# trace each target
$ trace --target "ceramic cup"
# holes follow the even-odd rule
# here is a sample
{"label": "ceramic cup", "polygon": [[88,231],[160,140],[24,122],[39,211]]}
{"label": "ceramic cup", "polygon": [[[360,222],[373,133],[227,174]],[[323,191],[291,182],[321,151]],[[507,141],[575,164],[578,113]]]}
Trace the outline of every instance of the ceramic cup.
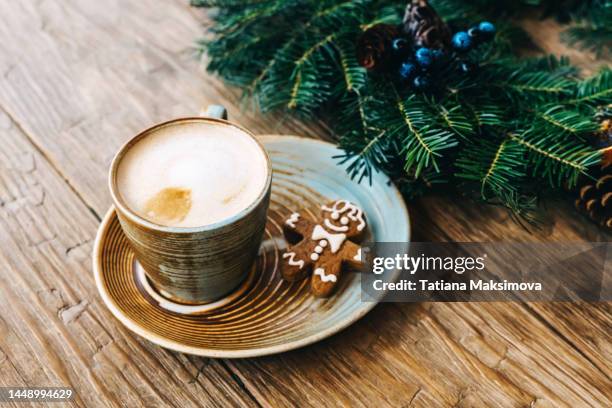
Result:
{"label": "ceramic cup", "polygon": [[167,125],[178,126],[199,121],[212,122],[220,126],[229,126],[237,128],[255,139],[250,132],[237,125],[227,121],[225,109],[216,105],[209,108],[205,116],[177,119],[156,125],[140,133],[123,145],[113,160],[110,168],[109,183],[112,199],[123,231],[134,251],[137,260],[144,269],[153,286],[163,295],[174,301],[190,304],[198,304],[210,302],[222,297],[230,292],[244,280],[257,255],[265,227],[270,197],[272,174],[270,161],[262,145],[258,142],[267,159],[267,173],[265,187],[256,199],[247,208],[228,218],[212,224],[195,227],[171,227],[158,225],[146,220],[130,210],[121,197],[117,184],[117,169],[122,157],[137,141],[159,128]]}

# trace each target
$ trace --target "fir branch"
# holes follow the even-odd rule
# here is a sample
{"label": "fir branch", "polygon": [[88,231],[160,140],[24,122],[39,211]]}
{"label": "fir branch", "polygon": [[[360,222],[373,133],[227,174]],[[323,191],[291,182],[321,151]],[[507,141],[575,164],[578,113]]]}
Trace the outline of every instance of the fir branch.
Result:
{"label": "fir branch", "polygon": [[232,9],[230,13],[224,13],[223,11],[215,18],[216,24],[211,30],[217,34],[222,35],[227,38],[234,38],[247,33],[249,29],[266,21],[280,14],[284,9],[282,4],[283,0],[268,0],[270,1],[251,3],[242,7]]}
{"label": "fir branch", "polygon": [[441,157],[441,152],[446,149],[456,146],[457,142],[453,138],[451,132],[440,128],[434,127],[428,123],[434,123],[431,119],[433,115],[427,111],[427,105],[424,100],[419,100],[415,95],[411,95],[406,99],[402,99],[393,85],[392,89],[395,96],[395,106],[400,116],[399,121],[399,126],[395,127],[394,131],[402,135],[404,149],[406,157],[406,162],[404,167],[406,171],[414,171],[417,178],[423,170],[431,165],[439,172],[439,167],[435,157]]}
{"label": "fir branch", "polygon": [[497,86],[505,90],[511,90],[516,91],[516,96],[522,98],[529,96],[534,96],[538,98],[549,98],[552,96],[556,96],[569,93],[571,84],[566,78],[558,78],[548,75],[544,72],[524,72],[521,70],[510,76],[509,81],[500,82],[496,83]]}
{"label": "fir branch", "polygon": [[[307,112],[310,112],[318,107],[327,99],[328,93],[328,87],[322,77],[317,75],[317,65],[324,62],[324,57],[316,53],[329,45],[336,37],[338,33],[332,33],[309,47],[303,53],[300,57],[295,60],[290,84],[291,90],[290,97],[286,104],[287,108],[294,109],[300,107]],[[276,95],[282,95],[281,92]]]}
{"label": "fir branch", "polygon": [[526,148],[532,167],[532,175],[537,176],[539,171],[542,177],[548,180],[552,187],[561,187],[564,181],[567,181],[570,187],[574,185],[579,174],[586,174],[588,168],[598,163],[601,159],[601,153],[595,150],[573,138],[562,138],[549,135],[541,135],[531,129],[521,133],[508,133],[509,138]]}
{"label": "fir branch", "polygon": [[457,161],[457,166],[460,171],[455,175],[462,179],[478,182],[481,198],[485,200],[501,196],[502,192],[516,191],[521,181],[525,176],[525,163],[523,159],[525,152],[524,148],[507,137],[503,137],[498,140],[491,140],[483,139],[477,142],[468,150],[463,151]]}
{"label": "fir branch", "polygon": [[359,92],[360,89],[364,87],[367,80],[367,71],[359,65],[354,51],[355,47],[354,43],[348,40],[339,40],[334,43],[339,55],[339,58],[347,92]]}
{"label": "fir branch", "polygon": [[[245,87],[244,93],[249,96],[255,95],[260,85],[277,62],[277,58],[275,57],[270,59],[264,69],[256,76],[252,82]],[[282,53],[287,50],[293,45],[293,41],[288,41],[284,46],[279,53]]]}
{"label": "fir branch", "polygon": [[419,115],[422,113],[420,111],[416,111],[412,109],[407,109],[405,102],[401,100],[398,95],[397,103],[397,107],[404,121],[408,128],[408,130],[416,139],[419,145],[424,149],[427,160],[434,155],[432,148],[427,143],[424,138],[425,138],[425,134],[420,131],[415,125],[416,118],[411,117],[414,115]]}
{"label": "fir branch", "polygon": [[289,101],[287,105],[289,109],[293,109],[297,107],[297,103],[299,89],[301,84],[302,84],[302,74],[301,70],[298,70],[295,76],[295,79],[294,84],[291,91],[291,96]]}
{"label": "fir branch", "polygon": [[571,167],[578,171],[585,172],[587,167],[576,161],[564,158],[560,155],[547,151],[542,148],[538,147],[535,143],[531,143],[523,138],[515,134],[509,133],[508,135],[511,139],[524,146],[531,151],[547,159],[559,162],[561,164],[566,166]]}
{"label": "fir branch", "polygon": [[356,153],[350,162],[347,170],[352,178],[358,177],[358,182],[360,182],[367,177],[371,185],[373,170],[378,169],[370,164],[374,159],[373,156],[380,156],[384,157],[378,149],[382,139],[386,136],[386,132],[383,130],[379,130],[360,151]]}
{"label": "fir branch", "polygon": [[522,194],[515,191],[509,191],[507,192],[502,192],[496,201],[489,201],[490,204],[497,205],[501,205],[510,210],[510,213],[515,222],[522,226],[525,230],[529,231],[531,227],[539,228],[541,224],[542,220],[541,212],[538,207],[538,197],[534,195]]}
{"label": "fir branch", "polygon": [[[317,25],[320,21],[324,21],[328,24],[338,20],[341,16],[337,14],[349,7],[356,9],[363,7],[364,1],[355,2],[351,1],[346,1],[338,4],[334,4],[330,7],[326,9],[321,9],[308,19],[300,29],[305,32],[309,27]],[[301,36],[290,37],[263,69],[247,87],[245,93],[248,95],[254,95],[261,83],[275,66],[278,62],[283,60],[282,56],[286,55],[298,42]],[[303,60],[307,59],[310,55],[302,55]],[[322,46],[323,44],[318,45]]]}
{"label": "fir branch", "polygon": [[313,45],[305,51],[301,57],[295,62],[296,68],[298,69],[307,61],[308,61],[311,56],[322,47],[323,47],[331,42],[337,37],[338,33],[333,33],[328,35],[318,42]]}
{"label": "fir branch", "polygon": [[495,186],[499,186],[500,182],[499,180],[495,181],[501,177],[497,176],[499,169],[500,158],[502,157],[508,141],[505,138],[499,145],[498,149],[496,151],[492,161],[484,176],[481,181],[481,193],[485,198],[485,188],[490,184]]}
{"label": "fir branch", "polygon": [[316,12],[311,20],[305,24],[305,28],[309,28],[315,22],[319,21],[330,26],[336,26],[345,22],[346,16],[356,12],[360,14],[362,13],[363,9],[370,1],[366,0],[346,0],[348,1],[341,2],[337,4],[333,4],[329,7]]}
{"label": "fir branch", "polygon": [[[499,30],[494,43],[482,46],[464,56],[481,66],[476,75],[460,75],[456,63],[444,68],[444,84],[427,96],[391,79],[369,73],[357,63],[355,43],[362,31],[380,22],[396,24],[401,21],[404,4],[388,0],[194,0],[194,4],[216,8],[209,38],[199,41],[199,48],[208,52],[208,70],[219,73],[229,84],[239,85],[263,112],[278,110],[309,116],[319,115],[332,124],[344,152],[339,158],[353,179],[370,179],[377,170],[387,173],[407,195],[414,196],[439,183],[460,180],[467,193],[489,203],[503,205],[519,217],[529,218],[536,203],[533,183],[544,180],[554,187],[573,180],[600,160],[601,153],[588,145],[585,141],[598,125],[594,115],[600,106],[610,104],[612,99],[612,75],[608,67],[586,81],[578,79],[576,70],[567,59],[553,57],[518,59],[513,56],[514,46],[525,42],[520,30],[515,30],[511,23],[495,23]],[[600,24],[598,15],[588,16],[589,8],[577,7],[577,0],[532,0],[491,2],[487,0],[430,0],[456,28],[464,30],[476,22],[496,16],[500,10],[519,12],[529,1],[544,4],[572,2],[571,12],[590,22]]]}
{"label": "fir branch", "polygon": [[560,77],[568,79],[574,79],[578,72],[577,68],[571,65],[568,57],[564,56],[558,57],[554,55],[543,55],[545,56],[527,58],[516,61],[506,60],[506,62],[519,67],[526,72],[535,72],[533,71],[545,72],[554,77]]}
{"label": "fir branch", "polygon": [[[357,111],[359,115],[359,119],[361,123],[361,129],[360,129],[363,134],[367,134],[370,130],[374,129],[368,125],[368,120],[366,114],[364,104],[365,106],[364,100],[359,93],[358,95],[357,93],[356,103],[357,101]],[[378,130],[379,129],[375,129],[374,130]]]}
{"label": "fir branch", "polygon": [[372,104],[372,95],[368,94],[369,89],[365,88],[364,93],[368,96],[364,96],[360,93],[353,93],[344,97],[339,104],[345,106],[339,111],[343,120],[338,123],[336,130],[341,134],[340,145],[344,150],[345,154],[337,156],[341,164],[348,163],[347,170],[351,178],[356,178],[360,181],[367,177],[370,182],[374,171],[387,167],[388,159],[396,150],[388,132],[369,123],[376,117],[377,104]]}
{"label": "fir branch", "polygon": [[455,105],[448,109],[441,104],[434,106],[438,109],[443,125],[452,130],[455,134],[464,139],[474,134],[474,127],[465,115],[461,106],[459,105]]}
{"label": "fir branch", "polygon": [[500,126],[503,124],[504,112],[504,107],[494,99],[483,99],[479,97],[466,97],[461,99],[461,106],[467,117],[471,117],[477,129],[481,129],[486,126],[492,127],[495,126]]}
{"label": "fir branch", "polygon": [[359,29],[362,33],[363,32],[375,25],[380,24],[399,24],[401,21],[400,14],[396,8],[392,6],[386,6],[383,4],[381,4],[381,8],[376,14],[373,18],[366,22],[360,24]]}
{"label": "fir branch", "polygon": [[565,106],[557,105],[544,110],[536,112],[536,116],[545,122],[547,126],[552,126],[552,132],[565,133],[569,133],[574,135],[587,134],[594,132],[598,129],[598,125],[593,120],[592,114],[587,116],[577,111],[569,110]]}
{"label": "fir branch", "polygon": [[[609,24],[612,19],[612,3],[608,0],[501,0],[494,1],[485,0],[430,0],[430,2],[445,19],[458,24],[465,24],[473,21],[497,19],[501,17],[506,20],[511,17],[540,15],[542,19],[553,16],[570,27],[560,35],[563,40],[573,45],[577,45],[596,52],[598,56],[608,53],[612,47],[612,29]],[[520,39],[511,40],[514,45],[525,44],[527,38]]]}
{"label": "fir branch", "polygon": [[572,104],[587,103],[605,104],[609,103],[612,98],[612,69],[608,68],[603,68],[600,72],[592,77],[585,80],[579,83],[576,89],[576,97],[566,103]]}

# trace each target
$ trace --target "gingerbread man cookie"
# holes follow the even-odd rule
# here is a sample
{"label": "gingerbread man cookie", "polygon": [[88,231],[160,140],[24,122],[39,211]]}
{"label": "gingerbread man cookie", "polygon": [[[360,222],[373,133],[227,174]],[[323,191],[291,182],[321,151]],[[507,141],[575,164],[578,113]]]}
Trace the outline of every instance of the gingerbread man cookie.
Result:
{"label": "gingerbread man cookie", "polygon": [[339,200],[321,207],[320,219],[315,222],[306,219],[299,213],[294,213],[285,221],[284,230],[286,237],[299,241],[294,245],[290,245],[282,257],[284,262],[281,272],[284,279],[290,281],[296,281],[304,279],[312,273],[311,284],[311,290],[314,295],[320,297],[329,296],[334,290],[340,278],[343,264],[357,268],[363,266],[361,247],[350,240],[358,238],[364,233],[366,226],[363,210],[346,200]]}

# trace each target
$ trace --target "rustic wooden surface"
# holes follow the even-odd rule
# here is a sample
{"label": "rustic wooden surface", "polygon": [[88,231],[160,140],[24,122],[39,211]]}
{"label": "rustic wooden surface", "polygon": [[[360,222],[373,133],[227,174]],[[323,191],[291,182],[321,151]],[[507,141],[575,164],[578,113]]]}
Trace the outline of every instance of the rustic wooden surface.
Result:
{"label": "rustic wooden surface", "polygon": [[[259,133],[289,133],[325,138],[325,129],[313,124],[306,125],[287,118],[240,111],[237,93],[203,72],[190,47],[206,20],[202,11],[189,8],[186,1],[42,0],[0,2],[0,323],[0,386],[72,386],[78,394],[72,405],[81,406],[382,406],[449,406],[612,407],[611,304],[474,303],[383,304],[349,329],[314,346],[276,356],[234,361],[199,358],[168,351],[144,341],[121,326],[106,309],[96,291],[91,270],[92,242],[101,217],[111,204],[106,182],[108,164],[119,145],[139,130],[163,119],[192,114],[208,102],[227,105],[233,119]],[[416,240],[466,241],[493,240],[608,240],[598,229],[576,218],[565,205],[555,210],[554,227],[529,236],[499,211],[441,197],[431,197],[410,204]],[[598,63],[592,56],[565,49],[557,43],[555,23],[540,25],[534,20],[525,24],[541,46],[550,51],[568,51],[573,60],[590,72]]]}

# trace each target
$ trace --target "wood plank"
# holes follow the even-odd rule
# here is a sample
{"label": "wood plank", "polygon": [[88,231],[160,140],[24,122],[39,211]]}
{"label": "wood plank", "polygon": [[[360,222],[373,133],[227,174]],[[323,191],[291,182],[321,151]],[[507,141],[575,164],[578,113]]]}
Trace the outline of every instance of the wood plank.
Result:
{"label": "wood plank", "polygon": [[[413,209],[423,227],[415,227],[423,232],[422,240],[463,242],[476,241],[491,242],[508,240],[508,236],[518,242],[536,241],[541,242],[609,242],[611,237],[609,233],[586,221],[572,209],[569,203],[555,203],[553,216],[554,226],[539,230],[526,231],[510,219],[507,212],[492,207],[464,202],[456,202],[450,198],[438,196],[425,198]],[[610,313],[610,303],[588,303],[584,302],[570,303],[529,303],[527,307],[561,336],[603,373],[610,377],[610,363],[612,359],[612,345],[609,334],[612,326],[612,317]],[[445,227],[441,228],[426,228],[425,225],[432,225],[431,220],[435,220],[434,224]],[[452,207],[460,211],[449,212],[445,209]]]}
{"label": "wood plank", "polygon": [[190,359],[178,353],[169,352],[137,338],[121,326],[105,307],[96,290],[91,270],[92,241],[99,222],[44,158],[28,141],[6,114],[0,112],[0,253],[0,362],[2,385],[55,386],[72,386],[76,391],[75,406],[98,406],[102,400],[110,406],[217,406],[222,405],[253,406],[254,402],[219,361],[205,359]]}
{"label": "wood plank", "polygon": [[532,308],[544,321],[556,330],[559,334],[565,338],[596,367],[609,378],[612,378],[612,344],[609,337],[612,332],[612,304],[608,302],[595,303],[575,302],[557,302],[553,303],[529,303],[528,307]]}
{"label": "wood plank", "polygon": [[[290,404],[310,397],[312,405],[330,403],[325,390],[334,389],[333,397],[349,406],[377,399],[393,406],[406,406],[416,397],[429,397],[428,401],[416,406],[449,406],[458,403],[477,406],[607,406],[612,403],[609,391],[612,386],[608,372],[602,368],[610,362],[609,327],[610,323],[609,304],[578,306],[564,304],[574,315],[563,313],[554,304],[476,303],[431,303],[415,305],[381,305],[362,321],[324,343],[277,357],[232,363],[245,378],[257,379],[246,383],[259,398],[266,397],[281,405]],[[476,207],[469,211],[454,211],[456,207],[442,198],[423,200],[424,205],[410,208],[420,240],[447,241],[450,233],[456,241],[465,241],[477,234],[500,240],[507,234],[543,239],[552,236],[547,232],[529,235],[517,225],[493,220],[506,218],[508,214],[489,207]],[[568,226],[553,229],[553,238],[577,239],[577,233]],[[557,336],[559,325],[564,325],[585,312],[590,312],[597,318],[582,319],[562,331],[563,337]],[[549,319],[539,317],[543,310],[549,310]],[[491,221],[476,224],[479,216]],[[328,384],[323,390],[312,385]]]}
{"label": "wood plank", "polygon": [[205,75],[194,55],[193,43],[202,33],[201,23],[195,19],[185,1],[165,2],[162,8],[156,0],[123,3],[70,0],[44,2],[40,7],[31,2],[3,2],[0,7],[3,23],[0,27],[0,52],[5,57],[0,62],[0,100],[5,108],[24,128],[42,150],[78,189],[84,198],[99,214],[103,214],[110,204],[109,196],[101,193],[105,187],[108,166],[118,147],[137,132],[158,122],[180,116],[194,116],[205,104],[218,103],[229,106],[232,118],[258,132],[275,133],[281,130],[300,134],[309,133],[303,123],[279,117],[268,118],[236,109],[236,91],[229,91],[215,78]]}
{"label": "wood plank", "polygon": [[608,391],[611,385],[609,379],[587,364],[582,356],[561,339],[551,334],[549,328],[518,304],[502,303],[476,304],[447,303],[380,305],[359,323],[337,336],[306,349],[261,359],[230,362],[244,378],[245,383],[258,398],[265,398],[273,405],[285,406],[301,402],[310,406],[325,405],[337,401],[347,406],[364,406],[376,401],[388,406],[408,406],[416,396],[427,397],[429,401],[425,406],[453,406],[461,400],[462,404],[476,406],[584,406],[605,407],[612,403]]}
{"label": "wood plank", "polygon": [[[0,387],[26,387],[27,385],[24,379],[17,370],[7,354],[2,349],[4,344],[18,342],[15,336],[11,336],[11,332],[9,332],[6,322],[0,317],[0,332],[3,336],[0,336]],[[20,406],[31,407],[35,405],[34,403],[3,403],[10,407],[16,407]],[[5,345],[4,348],[9,349]],[[45,403],[43,406],[47,406]]]}
{"label": "wood plank", "polygon": [[[457,201],[444,197],[431,197],[419,202],[419,211],[427,213],[423,223],[433,219],[443,228],[432,234],[425,233],[423,239],[457,241],[503,241],[511,237],[516,241],[541,241],[574,242],[578,241],[609,242],[611,237],[609,233],[595,226],[576,214],[568,203],[554,203],[548,206],[550,224],[540,231],[527,231],[520,228],[510,220],[507,213],[494,208],[464,202],[458,203],[461,208],[457,211]],[[612,330],[612,316],[610,312],[611,302],[599,303],[568,303],[556,302],[554,303],[529,303],[525,305],[543,322],[562,337],[604,375],[606,395],[609,395],[611,371],[612,347],[609,334]],[[544,21],[534,18],[528,18],[521,21],[522,25],[534,40],[535,44],[545,52],[569,56],[572,63],[580,67],[584,75],[593,75],[601,66],[610,64],[610,59],[597,59],[593,53],[582,52],[561,42],[559,35],[564,28],[552,19]],[[423,225],[422,231],[432,231]]]}
{"label": "wood plank", "polygon": [[[39,7],[25,2],[0,3],[0,53],[10,57],[0,62],[0,102],[34,143],[97,214],[103,214],[110,202],[106,188],[106,168],[118,146],[141,128],[170,117],[193,114],[203,103],[225,103],[236,120],[259,133],[323,134],[320,128],[276,117],[266,117],[238,110],[236,92],[223,87],[218,80],[201,72],[188,46],[202,31],[195,12],[179,1],[161,6],[152,0],[116,3],[72,0],[43,2]],[[424,304],[416,305],[382,305],[356,325],[329,340],[302,350],[268,358],[227,362],[228,366],[262,405],[369,405],[378,402],[382,405],[431,406],[447,405],[546,406],[582,405],[605,406],[611,402],[605,393],[606,377],[584,356],[597,357],[597,348],[586,354],[557,334],[562,332],[521,305],[474,304]],[[78,266],[75,278],[81,287],[89,289],[88,298],[73,296],[64,316],[69,320],[83,298],[89,302],[83,313],[73,321],[90,326],[74,345],[86,344],[92,350],[103,345],[95,360],[95,373],[107,372],[100,385],[128,399],[136,389],[142,392],[128,400],[136,404],[163,402],[159,385],[143,380],[147,373],[170,372],[190,360],[135,339],[116,323],[103,331],[99,318],[88,321],[91,309],[103,316],[109,315],[98,302],[89,273],[89,252],[92,234],[83,232],[60,248],[56,248],[58,238],[43,222],[33,241],[39,242],[32,262],[24,256],[10,271],[17,274],[33,269],[33,262],[51,262],[52,277],[61,277],[63,248]],[[486,228],[520,239],[529,237],[510,225],[505,230],[506,216],[434,198],[421,204],[430,212],[416,210],[418,235],[439,240],[450,237],[487,239]],[[217,397],[215,375],[223,378],[224,368],[214,361],[204,377],[198,377],[198,393],[204,388]],[[27,295],[46,274],[11,283],[11,289]],[[11,224],[11,232],[33,222],[23,217],[19,224]],[[228,384],[224,386],[234,391],[226,398],[248,398]],[[170,379],[183,378],[196,367],[191,366]],[[68,352],[70,367],[82,364]],[[19,191],[21,183],[12,182],[10,191]],[[120,337],[108,346],[110,334]],[[60,290],[72,289],[64,280]],[[94,227],[75,226],[79,232]],[[557,227],[552,234],[567,235]],[[180,382],[167,388],[180,388]]]}

